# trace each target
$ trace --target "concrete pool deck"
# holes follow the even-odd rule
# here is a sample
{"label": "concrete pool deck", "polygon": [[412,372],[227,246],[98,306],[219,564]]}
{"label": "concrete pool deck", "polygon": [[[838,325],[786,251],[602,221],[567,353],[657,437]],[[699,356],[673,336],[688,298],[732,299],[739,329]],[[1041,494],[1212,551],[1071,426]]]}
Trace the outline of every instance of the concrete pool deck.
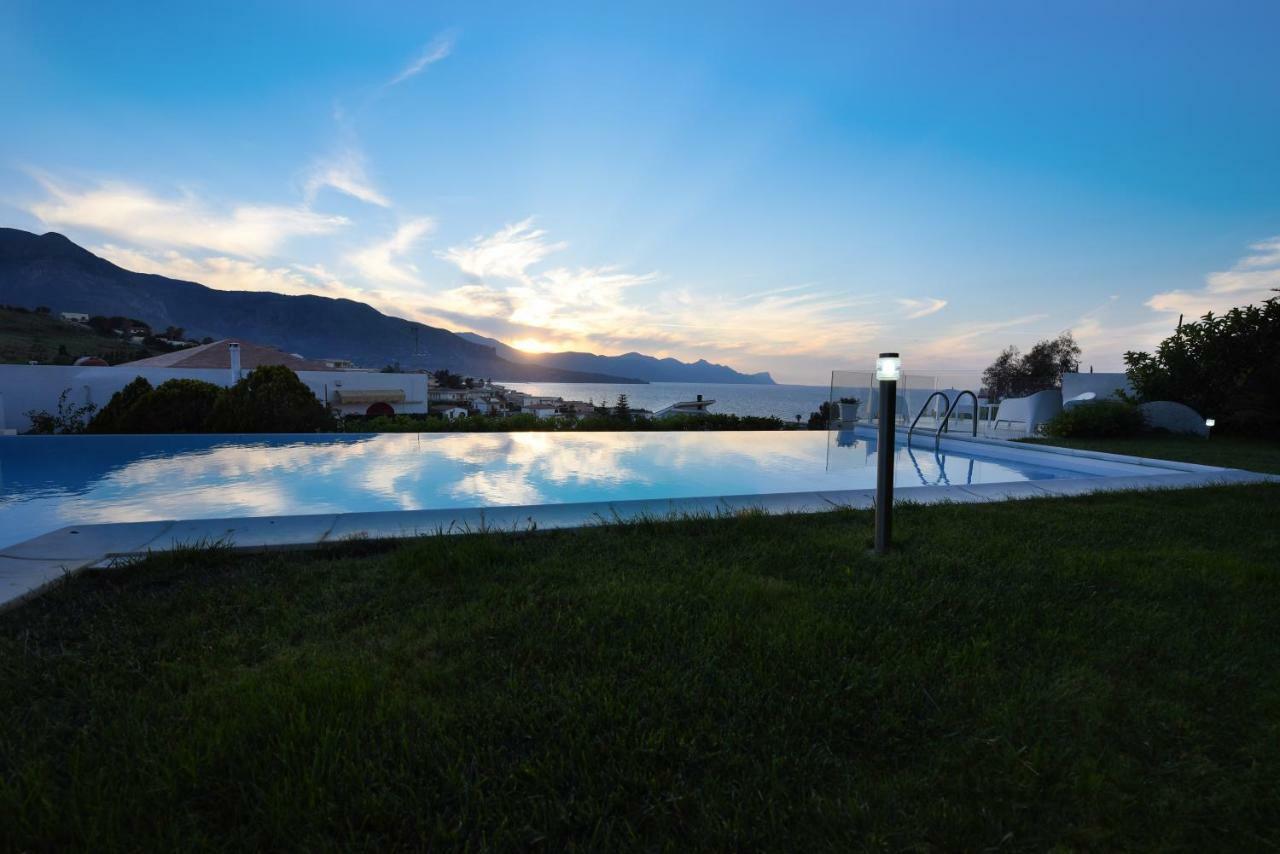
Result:
{"label": "concrete pool deck", "polygon": [[[17,604],[85,569],[110,569],[157,552],[214,542],[234,550],[307,549],[356,540],[380,540],[487,531],[526,531],[570,528],[642,519],[732,515],[748,511],[776,514],[824,512],[843,508],[864,509],[874,506],[874,489],[509,506],[152,521],[68,526],[0,550],[0,610]],[[1280,481],[1279,476],[1232,469],[1038,445],[1022,445],[1018,452],[1073,458],[1091,465],[1110,462],[1136,466],[1151,473],[964,485],[900,486],[895,491],[895,503],[983,503],[1025,498],[1081,495],[1099,492],[1181,488]],[[942,439],[943,448],[959,449],[976,444],[1011,448],[1008,440],[952,435]],[[927,434],[917,447],[927,451],[934,438]]]}

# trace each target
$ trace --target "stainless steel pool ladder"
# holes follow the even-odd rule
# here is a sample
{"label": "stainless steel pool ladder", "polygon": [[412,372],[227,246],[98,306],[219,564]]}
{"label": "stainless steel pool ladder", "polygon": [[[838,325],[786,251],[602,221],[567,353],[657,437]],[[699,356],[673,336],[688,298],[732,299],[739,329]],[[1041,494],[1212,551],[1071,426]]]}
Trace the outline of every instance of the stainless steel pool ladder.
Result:
{"label": "stainless steel pool ladder", "polygon": [[958,393],[955,400],[951,401],[946,394],[940,391],[936,391],[931,394],[914,419],[908,432],[908,447],[910,447],[911,436],[916,427],[917,423],[927,410],[934,397],[940,396],[946,405],[946,412],[940,425],[933,432],[935,436],[935,452],[939,447],[941,434],[948,431],[949,419],[964,396],[968,394],[973,400],[973,419],[972,434],[976,439],[978,421],[979,407],[976,393],[970,390],[964,390]]}
{"label": "stainless steel pool ladder", "polygon": [[916,428],[919,421],[924,415],[935,397],[941,397],[943,401],[944,406],[949,414],[951,402],[947,395],[941,391],[934,391],[927,399],[914,418],[908,430],[908,441],[907,445],[910,449],[911,438]]}

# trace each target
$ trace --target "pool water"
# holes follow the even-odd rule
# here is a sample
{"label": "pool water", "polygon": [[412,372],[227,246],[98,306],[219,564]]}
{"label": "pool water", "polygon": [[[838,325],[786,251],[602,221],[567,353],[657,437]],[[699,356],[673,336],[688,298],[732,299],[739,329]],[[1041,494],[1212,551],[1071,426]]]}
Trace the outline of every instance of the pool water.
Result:
{"label": "pool water", "polygon": [[[469,507],[840,490],[875,487],[876,436],[866,432],[774,432],[367,434],[288,436],[65,436],[0,438],[0,548],[70,524],[200,518]],[[913,449],[895,448],[896,486],[993,483],[1098,475],[1071,458],[1023,451],[1021,456],[994,447],[989,456],[934,452],[931,438]],[[1043,465],[1043,458],[1064,464],[1062,468]]]}

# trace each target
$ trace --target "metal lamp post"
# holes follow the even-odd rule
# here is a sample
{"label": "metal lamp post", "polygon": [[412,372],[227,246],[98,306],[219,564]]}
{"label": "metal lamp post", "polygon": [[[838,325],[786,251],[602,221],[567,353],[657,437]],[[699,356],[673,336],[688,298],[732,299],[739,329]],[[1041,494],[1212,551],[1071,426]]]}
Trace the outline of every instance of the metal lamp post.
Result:
{"label": "metal lamp post", "polygon": [[895,445],[896,389],[901,373],[901,361],[898,353],[881,353],[877,359],[875,377],[879,384],[879,426],[877,452],[877,479],[875,533],[875,554],[886,555],[890,549],[892,518]]}

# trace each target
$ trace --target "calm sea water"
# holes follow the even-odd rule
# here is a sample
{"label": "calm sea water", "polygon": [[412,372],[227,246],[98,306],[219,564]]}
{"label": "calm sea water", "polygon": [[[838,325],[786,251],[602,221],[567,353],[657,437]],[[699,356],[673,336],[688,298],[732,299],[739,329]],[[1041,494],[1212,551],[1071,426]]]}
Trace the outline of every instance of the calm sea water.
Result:
{"label": "calm sea water", "polygon": [[780,385],[767,386],[761,385],[702,383],[600,384],[588,383],[500,383],[505,386],[537,395],[549,395],[578,400],[586,400],[613,405],[619,394],[626,394],[631,407],[655,411],[675,402],[693,400],[698,393],[717,402],[709,410],[714,413],[761,416],[774,416],[792,422],[798,413],[803,421],[829,397],[828,386]]}

